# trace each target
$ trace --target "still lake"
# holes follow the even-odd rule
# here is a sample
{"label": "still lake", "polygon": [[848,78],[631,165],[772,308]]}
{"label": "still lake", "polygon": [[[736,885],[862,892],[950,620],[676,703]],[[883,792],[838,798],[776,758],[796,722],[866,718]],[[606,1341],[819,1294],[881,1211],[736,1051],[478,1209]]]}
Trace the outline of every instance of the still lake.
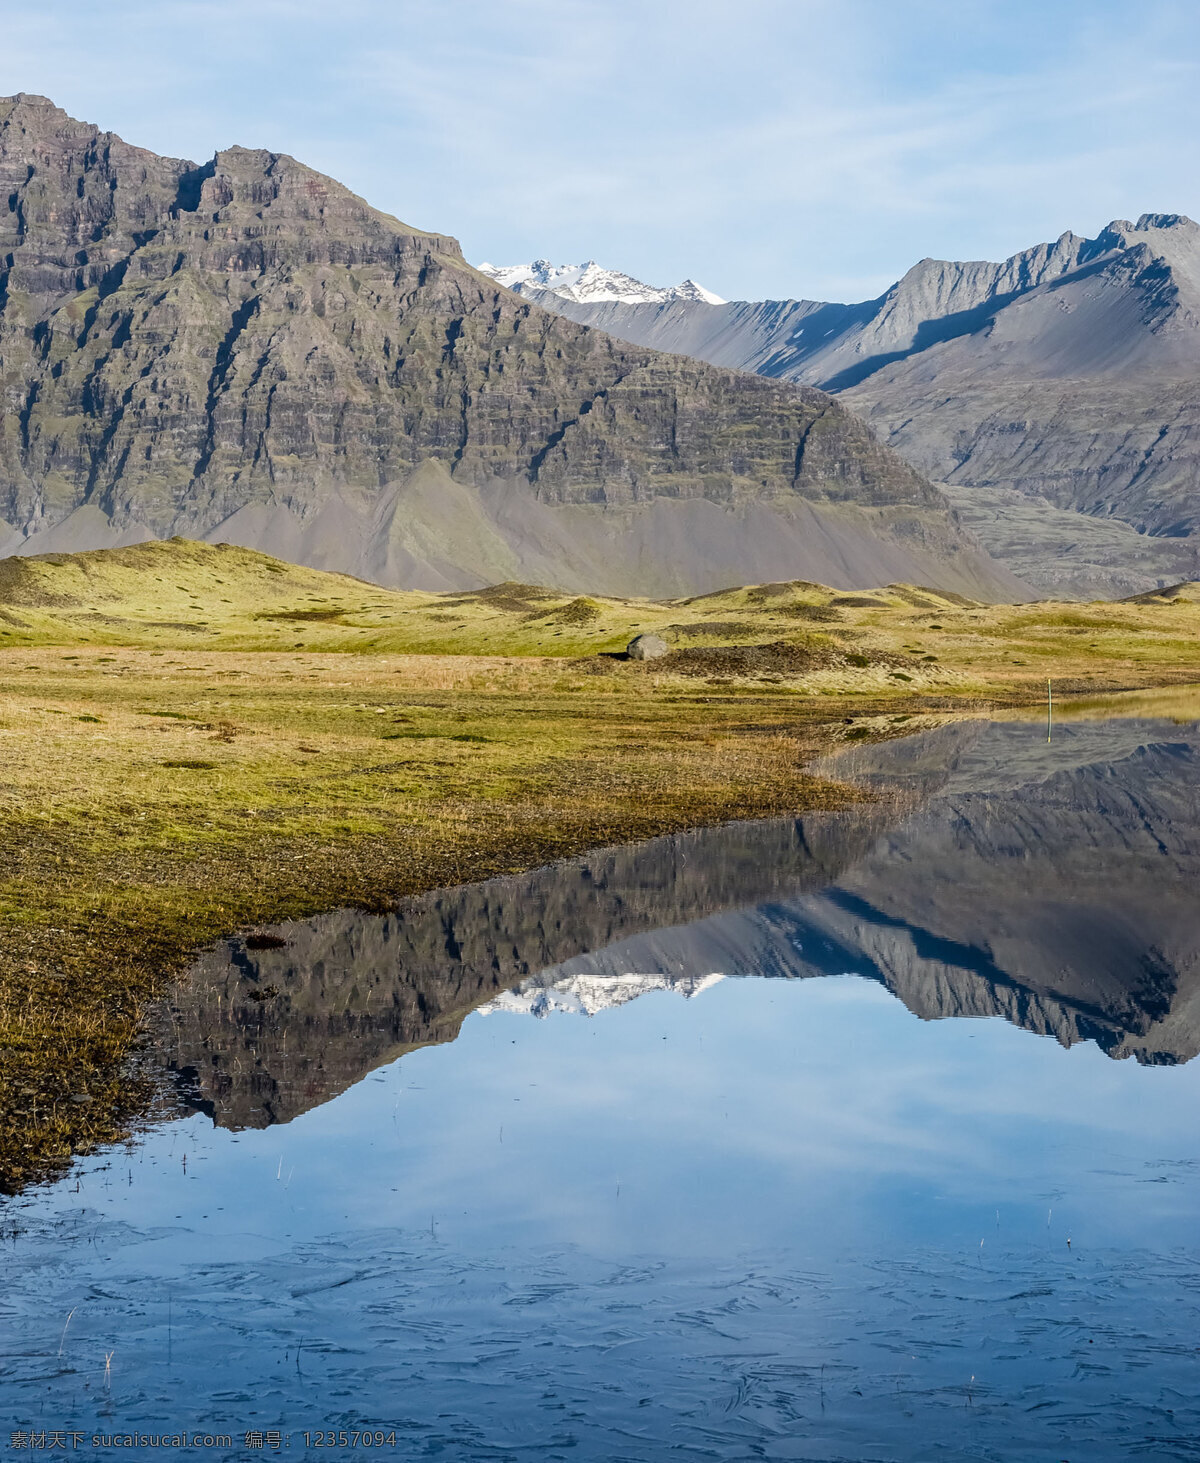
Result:
{"label": "still lake", "polygon": [[828,767],[872,787],[876,799],[851,810],[679,835],[413,901],[385,918],[338,912],[210,951],[156,1022],[155,1054],[177,1097],[161,1121],[125,1148],[80,1160],[59,1184],[0,1202],[0,1445],[64,1433],[65,1451],[164,1459],[175,1447],[102,1440],[181,1433],[232,1439],[187,1451],[209,1458],[376,1456],[488,1463],[680,1460],[1106,1460],[1200,1458],[1200,1043],[1200,727],[1124,718],[1046,729],[1018,722],[963,722],[843,755]]}

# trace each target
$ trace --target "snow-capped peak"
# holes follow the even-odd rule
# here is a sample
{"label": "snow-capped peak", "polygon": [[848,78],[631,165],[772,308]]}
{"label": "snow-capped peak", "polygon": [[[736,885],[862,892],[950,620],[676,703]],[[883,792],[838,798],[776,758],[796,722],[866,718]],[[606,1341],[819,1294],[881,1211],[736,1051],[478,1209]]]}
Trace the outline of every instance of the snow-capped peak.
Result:
{"label": "snow-capped peak", "polygon": [[689,278],[679,285],[661,288],[648,285],[624,273],[604,269],[591,260],[579,265],[555,265],[543,258],[526,265],[496,266],[483,262],[478,269],[505,287],[520,293],[546,289],[564,299],[579,303],[617,302],[624,303],[666,303],[679,300],[705,303],[715,305],[727,302]]}
{"label": "snow-capped peak", "polygon": [[500,1012],[528,1014],[543,1018],[554,1012],[567,1012],[592,1016],[655,991],[668,991],[690,998],[710,988],[724,978],[719,974],[684,976],[628,973],[619,975],[576,974],[545,984],[535,976],[477,1009],[479,1014],[488,1015]]}

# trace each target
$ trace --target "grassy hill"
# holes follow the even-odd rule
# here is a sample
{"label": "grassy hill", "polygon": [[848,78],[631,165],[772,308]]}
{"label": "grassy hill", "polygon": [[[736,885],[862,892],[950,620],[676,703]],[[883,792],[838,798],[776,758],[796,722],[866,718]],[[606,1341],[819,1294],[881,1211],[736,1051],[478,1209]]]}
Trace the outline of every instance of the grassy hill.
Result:
{"label": "grassy hill", "polygon": [[575,656],[622,651],[632,636],[650,630],[687,644],[792,637],[832,624],[853,626],[862,608],[943,611],[974,604],[960,597],[900,585],[863,597],[803,582],[731,590],[689,599],[661,601],[571,595],[532,585],[508,583],[468,592],[391,591],[348,576],[309,569],[242,548],[177,539],[120,549],[0,561],[0,643],[152,646],[188,649],[353,651],[358,652]]}
{"label": "grassy hill", "polygon": [[571,595],[531,585],[502,584],[470,592],[393,592],[351,577],[300,567],[242,548],[176,539],[121,549],[0,561],[0,648],[67,647],[81,654],[115,646],[163,652],[277,652],[580,658],[619,656],[633,636],[654,631],[673,648],[669,658],[637,669],[644,675],[710,675],[741,682],[775,674],[816,693],[875,694],[931,690],[996,694],[1039,688],[1047,677],[1064,681],[1062,689],[1143,685],[1200,675],[1200,586],[1182,585],[1118,602],[985,605],[957,595],[905,584],[849,594],[804,581],[733,588],[704,596],[664,601]]}

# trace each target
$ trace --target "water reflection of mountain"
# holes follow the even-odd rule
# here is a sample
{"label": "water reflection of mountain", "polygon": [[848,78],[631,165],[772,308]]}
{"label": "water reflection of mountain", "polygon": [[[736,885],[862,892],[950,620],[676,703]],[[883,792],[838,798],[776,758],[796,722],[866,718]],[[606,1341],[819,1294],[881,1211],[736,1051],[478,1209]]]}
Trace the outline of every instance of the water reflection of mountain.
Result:
{"label": "water reflection of mountain", "polygon": [[326,1101],[376,1066],[416,1046],[454,1039],[466,1013],[517,987],[503,1004],[537,1011],[580,1003],[588,1011],[638,992],[617,977],[643,976],[637,990],[695,984],[714,973],[794,978],[853,971],[880,980],[922,1018],[997,1015],[1068,1044],[1091,1038],[1111,1054],[1150,1063],[1186,1061],[1200,1052],[1200,766],[1200,735],[1191,728],[1130,722],[1063,726],[1051,744],[1029,725],[970,723],[854,753],[852,771],[880,784],[881,800],[848,813],[725,827],[605,852],[531,874],[428,896],[384,918],[341,913],[285,927],[283,949],[252,950],[235,941],[205,957],[176,1001],[164,1034],[172,1067],[191,1100],[225,1126],[266,1126]]}
{"label": "water reflection of mountain", "polygon": [[[868,850],[881,832],[945,775],[945,757],[940,772],[921,767],[898,792],[847,816],[734,824],[601,851],[520,877],[497,879],[408,901],[390,916],[341,911],[280,927],[283,949],[249,949],[244,941],[228,941],[201,959],[177,993],[162,1035],[171,1063],[191,1101],[211,1112],[218,1124],[241,1128],[285,1121],[334,1096],[373,1068],[415,1047],[454,1040],[466,1014],[549,967],[612,946],[616,940],[823,887]],[[949,757],[978,731],[966,726],[941,733]]]}

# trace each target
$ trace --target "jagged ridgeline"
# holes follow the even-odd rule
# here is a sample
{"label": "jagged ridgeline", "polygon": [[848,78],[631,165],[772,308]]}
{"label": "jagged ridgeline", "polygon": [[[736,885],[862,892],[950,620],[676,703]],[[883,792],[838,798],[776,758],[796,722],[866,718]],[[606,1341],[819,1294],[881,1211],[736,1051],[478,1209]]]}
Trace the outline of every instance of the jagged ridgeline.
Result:
{"label": "jagged ridgeline", "polygon": [[991,598],[1023,594],[959,526],[942,495],[826,394],[620,343],[511,294],[466,264],[454,239],[408,227],[286,155],[232,147],[203,165],[158,156],[70,118],[41,97],[0,100],[0,368],[5,404],[0,435],[0,554],[107,547],[176,534],[240,543],[294,560],[411,588],[468,588],[509,578],[608,593],[694,593],[733,583],[804,577],[849,588],[904,579]]}
{"label": "jagged ridgeline", "polygon": [[676,291],[652,292],[611,272],[564,289],[552,269],[505,270],[525,295],[574,320],[644,345],[833,391],[918,470],[939,483],[990,551],[1039,592],[1080,598],[1125,596],[1200,576],[1200,391],[1200,226],[1181,214],[1145,213],[1135,221],[1113,220],[1092,239],[1069,232],[998,262],[922,259],[877,299],[850,304],[794,299],[714,303]]}

